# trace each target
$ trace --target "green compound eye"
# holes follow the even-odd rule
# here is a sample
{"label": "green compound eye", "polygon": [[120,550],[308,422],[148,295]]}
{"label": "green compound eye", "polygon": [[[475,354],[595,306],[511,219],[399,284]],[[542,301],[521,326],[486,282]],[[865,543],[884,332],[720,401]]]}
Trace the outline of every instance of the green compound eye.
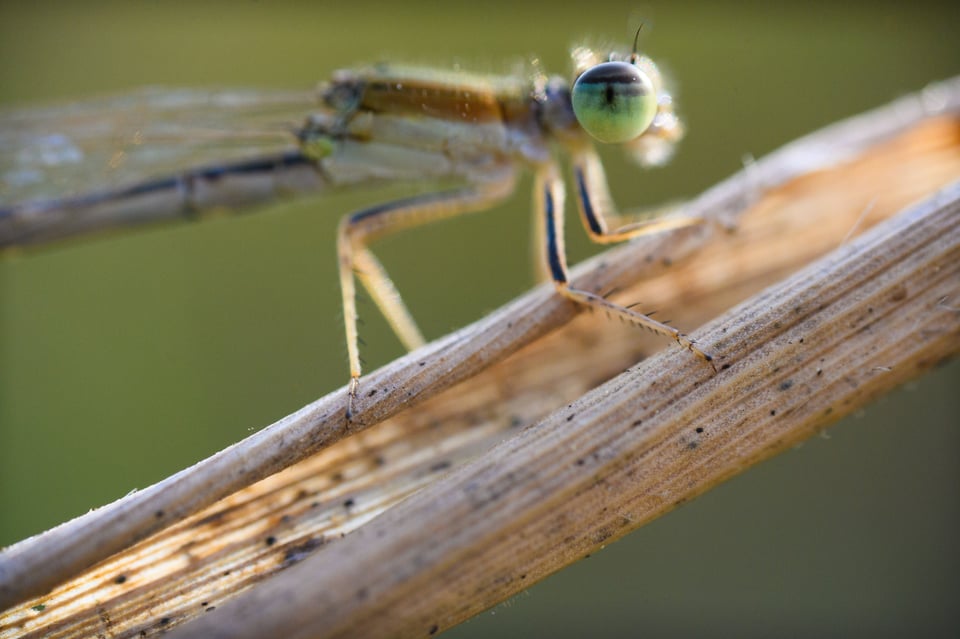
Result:
{"label": "green compound eye", "polygon": [[652,82],[642,71],[632,64],[620,61],[600,63],[581,74],[574,84],[571,96],[574,113],[582,128],[599,141],[607,143],[621,143],[634,139],[646,130],[652,122],[657,110],[657,100]]}

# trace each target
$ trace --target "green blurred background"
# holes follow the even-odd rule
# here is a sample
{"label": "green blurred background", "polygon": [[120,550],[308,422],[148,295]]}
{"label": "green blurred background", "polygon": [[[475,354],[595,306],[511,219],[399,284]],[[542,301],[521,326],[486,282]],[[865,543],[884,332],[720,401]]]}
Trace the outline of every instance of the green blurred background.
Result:
{"label": "green blurred background", "polygon": [[[804,133],[960,71],[959,11],[947,3],[605,3],[401,3],[154,2],[0,3],[0,104],[8,106],[92,96],[145,85],[308,88],[338,67],[385,59],[506,71],[524,57],[539,56],[545,68],[566,73],[568,47],[583,36],[628,41],[641,18],[648,25],[642,47],[674,74],[689,133],[672,165],[639,179],[617,151],[605,152],[614,193],[622,203],[647,204],[691,196],[740,168],[745,156],[759,156]],[[347,375],[332,238],[339,215],[401,191],[389,190],[274,206],[265,213],[82,243],[0,261],[0,544],[9,544],[163,478],[345,383]],[[960,563],[958,559],[960,367],[955,363],[888,397],[820,437],[763,465],[451,632],[450,637],[711,636],[956,636],[960,622]],[[527,180],[515,200],[487,214],[407,233],[377,245],[378,251],[429,338],[476,319],[530,287]],[[401,349],[372,308],[363,331],[368,371],[401,354]],[[593,252],[574,221],[567,243],[574,263]]]}

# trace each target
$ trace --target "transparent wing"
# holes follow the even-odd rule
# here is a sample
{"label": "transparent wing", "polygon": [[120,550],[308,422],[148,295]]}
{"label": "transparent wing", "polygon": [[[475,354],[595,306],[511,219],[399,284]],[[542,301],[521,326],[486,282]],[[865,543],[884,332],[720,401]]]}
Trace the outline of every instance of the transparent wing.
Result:
{"label": "transparent wing", "polygon": [[0,205],[9,206],[24,202],[65,198],[114,189],[204,166],[213,166],[294,151],[297,147],[296,133],[317,104],[315,92],[145,88],[117,96],[29,109],[0,111]]}

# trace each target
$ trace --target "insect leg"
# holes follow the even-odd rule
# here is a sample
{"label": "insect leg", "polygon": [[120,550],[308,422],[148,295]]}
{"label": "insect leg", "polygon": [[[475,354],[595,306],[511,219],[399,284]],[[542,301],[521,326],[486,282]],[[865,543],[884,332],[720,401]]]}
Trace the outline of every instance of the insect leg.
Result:
{"label": "insect leg", "polygon": [[346,414],[348,421],[353,416],[361,369],[358,345],[355,274],[374,300],[406,348],[413,349],[423,344],[423,337],[385,270],[366,246],[372,241],[393,232],[445,218],[486,209],[508,196],[514,189],[514,176],[512,171],[506,171],[494,181],[457,190],[428,194],[400,200],[362,210],[343,218],[339,227],[337,240],[339,272],[351,379]]}
{"label": "insect leg", "polygon": [[657,321],[644,314],[619,305],[591,292],[571,287],[569,283],[564,247],[563,220],[564,188],[554,165],[548,165],[537,172],[535,180],[535,201],[542,218],[548,271],[558,291],[567,298],[589,307],[600,309],[633,325],[642,327],[672,339],[680,345],[712,365],[712,356],[701,349],[688,337],[673,327]]}
{"label": "insect leg", "polygon": [[617,212],[609,191],[606,179],[600,159],[592,148],[585,148],[573,154],[573,175],[581,217],[588,234],[593,241],[599,243],[615,243],[634,237],[699,224],[706,223],[705,219],[698,217],[663,217],[664,209],[660,208],[634,215],[622,215]]}

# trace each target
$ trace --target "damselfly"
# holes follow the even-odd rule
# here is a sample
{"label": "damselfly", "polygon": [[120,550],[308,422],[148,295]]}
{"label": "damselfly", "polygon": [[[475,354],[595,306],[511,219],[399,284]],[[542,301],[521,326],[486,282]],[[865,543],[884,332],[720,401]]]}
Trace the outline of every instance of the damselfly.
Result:
{"label": "damselfly", "polygon": [[337,73],[313,93],[145,90],[107,100],[0,114],[0,248],[36,244],[80,234],[174,218],[191,218],[213,208],[237,208],[278,197],[383,181],[454,182],[458,187],[376,205],[344,217],[338,229],[337,249],[351,380],[347,410],[350,419],[361,370],[358,348],[355,278],[367,289],[404,345],[413,350],[425,340],[369,244],[383,235],[442,218],[490,208],[513,193],[517,174],[527,167],[534,173],[536,231],[546,270],[560,295],[667,336],[709,363],[711,356],[678,330],[569,283],[563,241],[564,185],[558,170],[557,153],[569,155],[576,198],[587,233],[595,242],[606,243],[699,222],[695,219],[627,217],[616,212],[593,141],[622,144],[642,166],[666,162],[682,132],[670,94],[653,60],[637,52],[635,43],[631,53],[602,53],[591,47],[573,49],[573,82],[543,74],[534,62],[523,74],[484,75],[382,64]]}

